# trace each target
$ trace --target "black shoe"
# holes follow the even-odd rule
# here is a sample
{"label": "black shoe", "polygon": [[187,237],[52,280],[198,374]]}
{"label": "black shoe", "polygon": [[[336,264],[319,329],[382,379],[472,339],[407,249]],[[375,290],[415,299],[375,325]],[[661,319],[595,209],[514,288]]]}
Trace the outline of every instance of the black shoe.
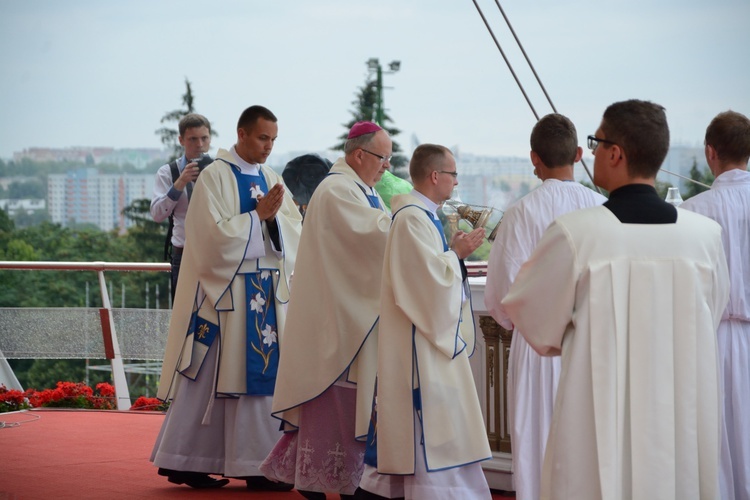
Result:
{"label": "black shoe", "polygon": [[158,474],[162,476],[166,476],[169,482],[180,485],[185,484],[193,488],[200,489],[209,489],[220,488],[229,483],[229,479],[215,479],[204,473],[185,471],[179,471],[162,468],[158,468]]}
{"label": "black shoe", "polygon": [[320,492],[298,490],[296,491],[302,495],[302,496],[308,500],[325,500],[326,498],[326,494],[321,492]]}
{"label": "black shoe", "polygon": [[293,490],[294,485],[288,483],[273,481],[263,476],[253,476],[249,477],[245,477],[248,489],[255,491],[261,491],[284,492]]}

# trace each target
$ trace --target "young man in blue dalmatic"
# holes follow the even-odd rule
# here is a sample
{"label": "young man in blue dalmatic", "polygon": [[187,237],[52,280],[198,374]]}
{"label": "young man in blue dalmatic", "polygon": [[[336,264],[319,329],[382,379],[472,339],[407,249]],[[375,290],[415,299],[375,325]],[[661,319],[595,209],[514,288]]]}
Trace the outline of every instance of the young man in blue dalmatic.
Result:
{"label": "young man in blue dalmatic", "polygon": [[292,485],[268,481],[257,468],[279,438],[278,425],[270,415],[279,357],[279,336],[284,324],[284,304],[288,299],[288,283],[294,265],[302,218],[280,176],[262,165],[271,153],[278,129],[276,116],[263,106],[252,106],[244,111],[239,119],[237,144],[228,151],[219,150],[216,160],[203,171],[192,194],[185,225],[186,243],[169,332],[158,397],[173,400],[150,459],[169,481],[197,488],[223,487],[229,480],[212,478],[209,473],[247,480],[248,488],[256,490],[289,490]]}

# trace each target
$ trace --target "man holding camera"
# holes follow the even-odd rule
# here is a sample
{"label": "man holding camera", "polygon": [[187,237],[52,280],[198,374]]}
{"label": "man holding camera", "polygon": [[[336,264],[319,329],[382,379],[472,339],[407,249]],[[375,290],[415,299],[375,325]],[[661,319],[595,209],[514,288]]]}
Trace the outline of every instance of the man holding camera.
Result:
{"label": "man holding camera", "polygon": [[168,218],[170,219],[170,227],[165,247],[165,260],[171,261],[171,291],[173,301],[185,240],[185,218],[193,185],[203,167],[212,161],[206,154],[210,148],[211,138],[211,126],[209,121],[201,114],[191,113],[183,116],[178,125],[180,145],[184,148],[184,155],[160,167],[157,173],[150,208],[151,215],[155,222],[160,223]]}

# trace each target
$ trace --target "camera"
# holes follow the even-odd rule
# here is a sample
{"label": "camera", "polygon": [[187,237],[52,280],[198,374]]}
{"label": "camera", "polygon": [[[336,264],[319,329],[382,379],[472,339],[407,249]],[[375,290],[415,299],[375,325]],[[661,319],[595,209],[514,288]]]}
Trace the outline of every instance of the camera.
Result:
{"label": "camera", "polygon": [[214,161],[208,154],[204,154],[198,158],[190,159],[187,163],[193,163],[193,162],[197,163],[198,168],[201,173],[203,169]]}

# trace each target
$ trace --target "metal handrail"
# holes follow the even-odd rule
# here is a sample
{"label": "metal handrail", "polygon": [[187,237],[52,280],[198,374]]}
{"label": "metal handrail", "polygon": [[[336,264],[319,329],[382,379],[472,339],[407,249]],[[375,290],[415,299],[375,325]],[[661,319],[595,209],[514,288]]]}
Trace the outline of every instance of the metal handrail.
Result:
{"label": "metal handrail", "polygon": [[171,271],[170,263],[140,263],[118,262],[61,262],[39,261],[0,261],[0,269],[13,270],[51,270],[96,271],[99,279],[103,307],[99,309],[103,340],[107,359],[109,359],[112,367],[113,380],[116,394],[117,410],[129,410],[131,403],[123,361],[116,333],[111,304],[104,274],[105,271],[158,271],[162,272]]}
{"label": "metal handrail", "polygon": [[[89,262],[18,261],[0,261],[0,270],[96,271],[99,279],[103,307],[99,309],[102,335],[105,348],[106,358],[110,360],[112,371],[118,409],[123,410],[129,409],[131,404],[123,360],[118,341],[112,312],[112,308],[104,274],[107,271],[148,271],[167,272],[171,270],[170,263],[152,263],[106,262],[101,261]],[[479,277],[486,276],[486,262],[466,262],[469,277]]]}
{"label": "metal handrail", "polygon": [[87,262],[66,262],[44,261],[0,261],[0,269],[17,270],[82,270],[105,271],[170,271],[171,267],[169,263],[142,263],[120,262],[105,262],[101,261]]}

